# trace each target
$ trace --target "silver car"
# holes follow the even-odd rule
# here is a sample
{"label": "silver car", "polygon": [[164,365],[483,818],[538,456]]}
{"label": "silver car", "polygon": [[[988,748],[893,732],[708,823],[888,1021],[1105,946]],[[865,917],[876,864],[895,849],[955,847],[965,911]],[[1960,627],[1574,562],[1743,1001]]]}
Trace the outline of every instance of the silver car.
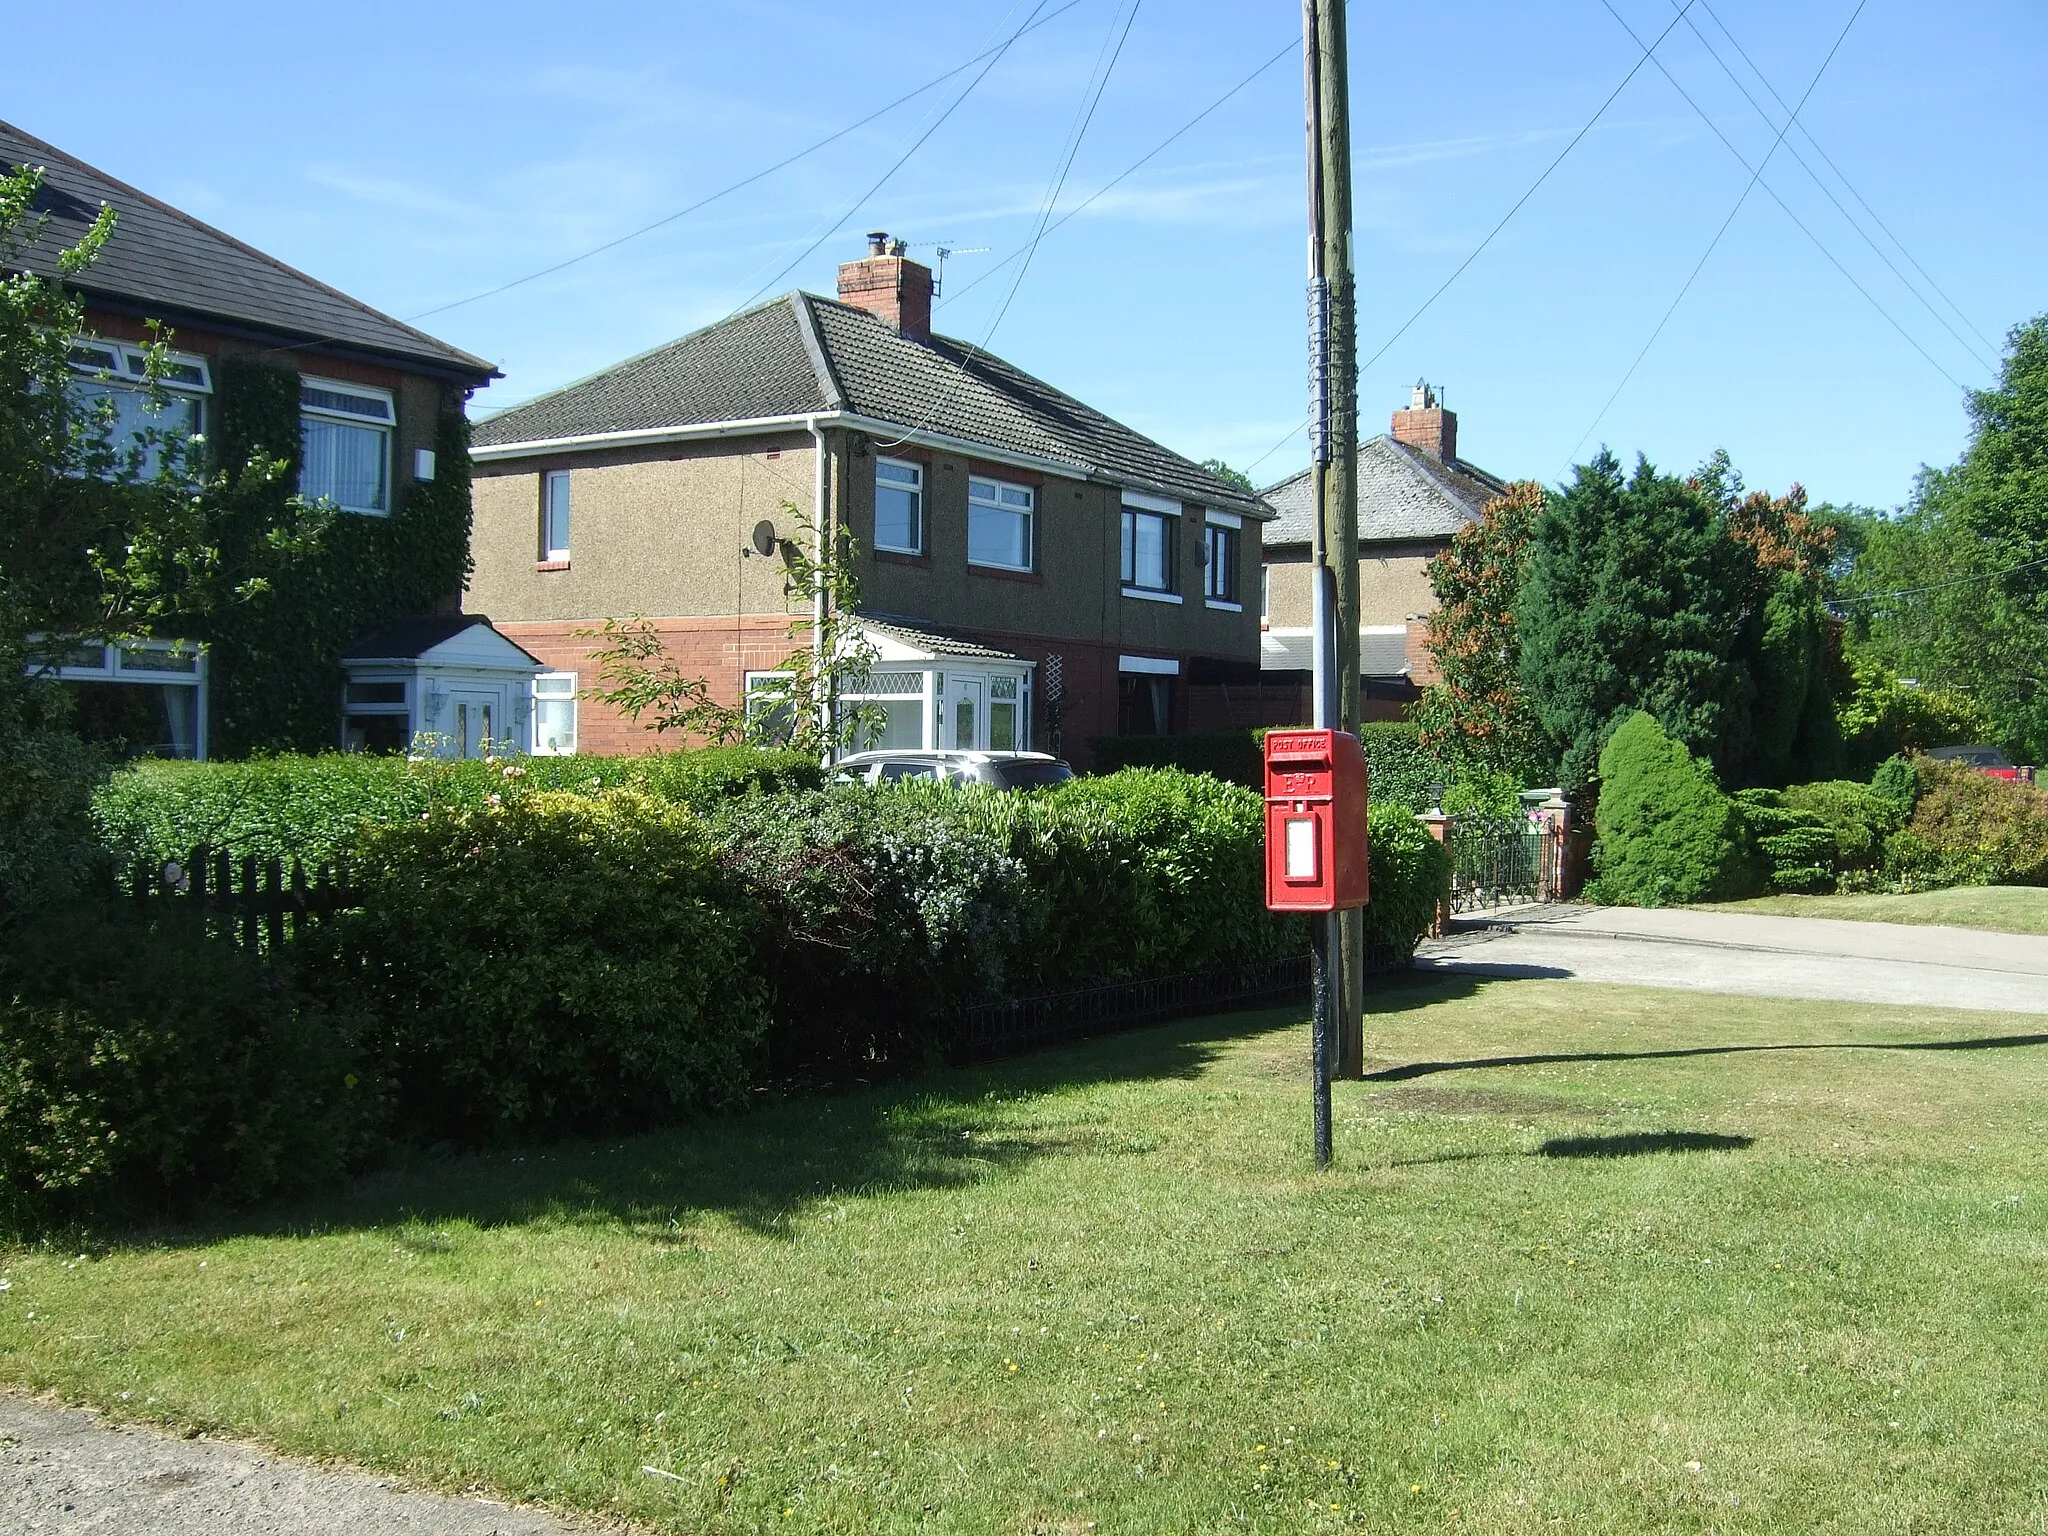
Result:
{"label": "silver car", "polygon": [[1038,789],[1065,782],[1075,776],[1069,764],[1049,754],[1031,752],[950,750],[878,750],[851,754],[834,764],[833,782],[877,784],[917,779],[959,783],[979,783],[1010,790]]}

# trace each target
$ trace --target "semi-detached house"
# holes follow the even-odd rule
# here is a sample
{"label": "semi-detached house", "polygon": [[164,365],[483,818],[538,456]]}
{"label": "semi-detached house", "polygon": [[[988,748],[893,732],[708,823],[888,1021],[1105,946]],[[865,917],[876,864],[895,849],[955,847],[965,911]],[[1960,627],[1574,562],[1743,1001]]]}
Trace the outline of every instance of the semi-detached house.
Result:
{"label": "semi-detached house", "polygon": [[836,300],[794,291],[481,423],[475,432],[474,569],[466,600],[550,669],[536,681],[543,750],[645,751],[656,738],[588,695],[595,679],[588,628],[637,614],[653,622],[685,673],[705,678],[719,700],[736,704],[788,655],[795,599],[780,551],[804,534],[797,519],[852,535],[863,602],[859,617],[881,660],[864,687],[886,746],[1056,749],[1085,764],[1093,735],[1177,732],[1228,723],[1232,693],[1259,685],[1258,530],[1270,510],[1255,496],[986,351],[932,331],[932,271],[877,233],[866,257],[840,267]]}

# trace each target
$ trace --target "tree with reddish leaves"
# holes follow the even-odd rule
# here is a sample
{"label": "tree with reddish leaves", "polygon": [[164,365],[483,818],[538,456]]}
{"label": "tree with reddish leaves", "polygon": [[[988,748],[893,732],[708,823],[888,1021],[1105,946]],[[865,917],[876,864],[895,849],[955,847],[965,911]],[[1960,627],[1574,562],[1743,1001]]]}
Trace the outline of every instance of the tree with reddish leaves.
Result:
{"label": "tree with reddish leaves", "polygon": [[1519,673],[1520,645],[1515,610],[1536,523],[1545,506],[1545,492],[1536,482],[1517,482],[1483,507],[1478,519],[1455,534],[1449,546],[1429,563],[1429,575],[1438,605],[1429,620],[1426,647],[1439,676],[1417,708],[1425,744],[1464,771],[1526,779],[1539,770],[1543,756],[1540,726]]}

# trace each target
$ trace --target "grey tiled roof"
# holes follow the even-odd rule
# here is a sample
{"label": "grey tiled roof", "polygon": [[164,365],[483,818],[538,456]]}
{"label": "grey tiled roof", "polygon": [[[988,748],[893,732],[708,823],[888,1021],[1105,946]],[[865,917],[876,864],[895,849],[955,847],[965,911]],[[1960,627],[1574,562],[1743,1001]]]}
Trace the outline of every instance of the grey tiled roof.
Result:
{"label": "grey tiled roof", "polygon": [[[1358,456],[1358,522],[1360,540],[1397,540],[1447,537],[1475,519],[1486,502],[1506,489],[1503,481],[1463,460],[1442,461],[1423,450],[1383,434],[1360,445]],[[1264,546],[1311,543],[1314,515],[1311,474],[1307,469],[1261,493],[1278,515],[1263,529]]]}
{"label": "grey tiled roof", "polygon": [[957,656],[1016,661],[1020,659],[1012,653],[988,646],[961,633],[943,628],[918,619],[861,611],[859,616],[864,626],[884,633],[912,646],[938,656]]}
{"label": "grey tiled roof", "polygon": [[[1365,677],[1386,678],[1406,677],[1409,670],[1406,634],[1360,632],[1360,674]],[[1266,671],[1312,671],[1314,666],[1313,636],[1305,634],[1278,635],[1268,632],[1261,636],[1261,670]]]}
{"label": "grey tiled roof", "polygon": [[[442,613],[401,618],[361,638],[350,647],[341,660],[381,660],[418,658],[438,645],[476,626],[494,630],[488,617],[480,614]],[[497,637],[537,666],[543,663],[501,634]]]}
{"label": "grey tiled roof", "polygon": [[1132,487],[1263,518],[1268,510],[1258,498],[995,356],[949,336],[913,341],[865,310],[813,295],[792,292],[478,424],[474,440],[485,446],[838,410],[1052,461]]}
{"label": "grey tiled roof", "polygon": [[210,320],[257,329],[283,340],[330,343],[481,380],[497,374],[492,365],[383,314],[204,223],[121,182],[9,124],[0,121],[0,169],[39,165],[46,173],[36,207],[49,221],[40,238],[22,254],[21,264],[42,276],[58,275],[57,256],[88,230],[103,201],[116,211],[116,230],[96,263],[68,282],[85,295],[137,307],[166,320]]}

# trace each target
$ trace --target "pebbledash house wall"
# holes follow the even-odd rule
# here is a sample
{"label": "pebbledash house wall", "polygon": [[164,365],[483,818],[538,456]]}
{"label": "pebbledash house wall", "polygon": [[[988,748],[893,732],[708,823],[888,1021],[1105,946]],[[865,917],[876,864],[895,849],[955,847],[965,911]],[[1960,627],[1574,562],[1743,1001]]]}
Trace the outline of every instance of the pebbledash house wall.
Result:
{"label": "pebbledash house wall", "polygon": [[[801,432],[556,454],[476,465],[472,574],[464,603],[552,669],[577,673],[579,751],[619,754],[674,745],[587,696],[596,679],[592,641],[575,631],[637,614],[651,620],[684,674],[705,677],[718,701],[739,702],[746,672],[771,669],[791,651],[790,624],[808,608],[788,595],[782,561],[752,554],[751,531],[766,519],[785,537],[796,533],[792,505],[808,518],[815,493],[812,438]],[[1189,665],[1201,658],[1253,668],[1258,651],[1258,527],[1247,519],[1239,541],[1238,608],[1211,607],[1203,594],[1203,507],[1184,503],[1177,554],[1180,603],[1125,597],[1120,582],[1121,489],[906,445],[881,451],[925,466],[925,551],[915,557],[874,550],[874,447],[861,433],[827,432],[828,479],[836,523],[857,539],[864,609],[929,622],[1040,664],[1033,695],[1032,743],[1051,747],[1042,681],[1048,659],[1060,658],[1066,701],[1058,746],[1085,767],[1088,738],[1118,730],[1119,658],[1134,655],[1180,662],[1176,731],[1236,724],[1234,697],[1257,689],[1188,685]],[[1023,574],[967,565],[967,481],[970,473],[1032,486],[1036,492],[1034,570]],[[571,559],[562,567],[543,558],[542,491],[548,471],[571,473]]]}

